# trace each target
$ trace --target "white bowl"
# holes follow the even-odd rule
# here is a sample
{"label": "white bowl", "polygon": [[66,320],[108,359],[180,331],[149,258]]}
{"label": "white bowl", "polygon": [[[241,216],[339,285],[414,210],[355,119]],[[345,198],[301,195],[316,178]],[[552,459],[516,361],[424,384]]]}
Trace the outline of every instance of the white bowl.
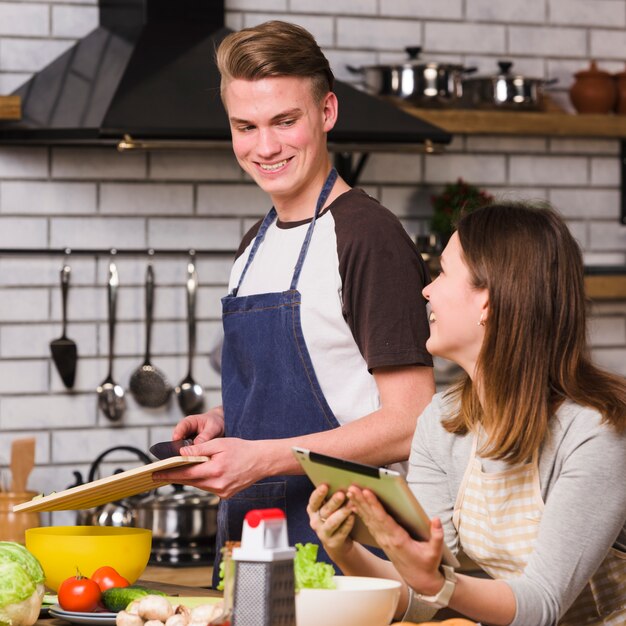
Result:
{"label": "white bowl", "polygon": [[301,589],[296,595],[296,626],[387,626],[393,617],[400,597],[401,583],[397,581],[379,578],[344,576],[335,576],[336,589]]}

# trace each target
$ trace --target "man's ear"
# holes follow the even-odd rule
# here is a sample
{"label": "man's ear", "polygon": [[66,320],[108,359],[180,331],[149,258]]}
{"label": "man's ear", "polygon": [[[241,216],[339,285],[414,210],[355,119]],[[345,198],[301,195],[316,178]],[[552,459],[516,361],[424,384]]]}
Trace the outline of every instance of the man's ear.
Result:
{"label": "man's ear", "polygon": [[338,114],[338,101],[336,95],[332,92],[330,92],[324,97],[322,110],[324,118],[324,123],[323,128],[326,133],[332,130],[337,120]]}

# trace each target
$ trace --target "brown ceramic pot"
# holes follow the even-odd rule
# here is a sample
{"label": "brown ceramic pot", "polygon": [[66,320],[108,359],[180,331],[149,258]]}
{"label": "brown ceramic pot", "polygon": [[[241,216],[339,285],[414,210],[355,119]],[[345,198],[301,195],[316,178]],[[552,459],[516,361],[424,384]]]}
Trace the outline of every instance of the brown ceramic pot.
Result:
{"label": "brown ceramic pot", "polygon": [[587,114],[603,114],[613,112],[617,97],[617,88],[611,73],[598,69],[595,61],[591,61],[589,69],[575,73],[576,80],[570,89],[570,99],[578,113]]}
{"label": "brown ceramic pot", "polygon": [[624,71],[615,75],[617,91],[617,96],[616,113],[620,115],[626,115],[626,68]]}

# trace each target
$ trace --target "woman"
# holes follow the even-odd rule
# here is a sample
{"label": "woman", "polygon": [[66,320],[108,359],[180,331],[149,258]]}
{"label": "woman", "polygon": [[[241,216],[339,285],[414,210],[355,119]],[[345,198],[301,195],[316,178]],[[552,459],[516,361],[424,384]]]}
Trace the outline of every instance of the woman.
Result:
{"label": "woman", "polygon": [[[326,500],[326,486],[314,490],[308,505],[310,522],[331,557],[345,574],[391,577],[406,581],[397,616],[416,621],[428,619],[445,605],[481,623],[513,626],[626,624],[626,387],[624,379],[602,371],[591,364],[586,343],[585,302],[581,253],[563,220],[551,209],[506,204],[488,206],[464,216],[441,257],[442,273],[422,291],[431,305],[429,352],[457,362],[465,371],[464,379],[447,393],[437,394],[419,419],[412,446],[408,482],[427,512],[432,516],[430,540],[417,543],[387,514],[372,493],[353,487]],[[464,576],[440,565],[443,540],[455,551],[461,549],[491,577]],[[359,514],[392,562],[379,560],[349,538],[355,514]]]}

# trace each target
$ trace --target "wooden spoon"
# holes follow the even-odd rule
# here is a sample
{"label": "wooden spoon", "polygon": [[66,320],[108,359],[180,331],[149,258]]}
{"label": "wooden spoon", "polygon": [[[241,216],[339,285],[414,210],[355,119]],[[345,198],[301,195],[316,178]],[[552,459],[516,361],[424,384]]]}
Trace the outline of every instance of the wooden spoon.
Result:
{"label": "wooden spoon", "polygon": [[28,478],[34,466],[35,446],[35,438],[26,438],[24,439],[17,439],[12,442],[10,465],[12,476],[12,481],[11,490],[15,493],[24,493],[27,489],[27,484]]}

